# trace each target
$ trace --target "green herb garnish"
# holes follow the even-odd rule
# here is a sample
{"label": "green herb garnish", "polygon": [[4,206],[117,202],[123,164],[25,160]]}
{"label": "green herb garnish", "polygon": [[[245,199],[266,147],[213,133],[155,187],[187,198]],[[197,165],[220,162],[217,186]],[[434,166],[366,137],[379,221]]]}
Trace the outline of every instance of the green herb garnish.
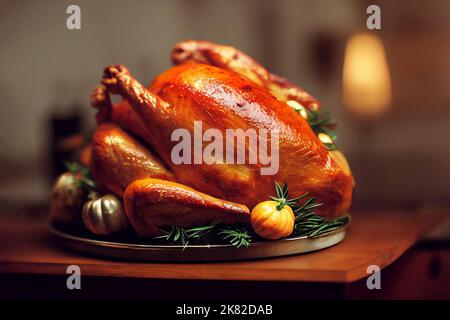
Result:
{"label": "green herb garnish", "polygon": [[271,199],[279,203],[275,209],[280,210],[286,205],[291,206],[289,207],[295,206],[296,202],[300,199],[304,197],[305,195],[290,199],[288,199],[288,188],[286,183],[284,183],[281,187],[275,180],[275,185],[276,197],[270,196],[268,197]]}
{"label": "green herb garnish", "polygon": [[323,133],[328,135],[334,143],[338,139],[335,130],[337,125],[332,120],[331,114],[328,112],[307,110],[308,115],[307,119],[312,129],[316,134]]}
{"label": "green herb garnish", "polygon": [[250,246],[251,241],[251,231],[247,225],[234,225],[212,224],[211,225],[189,228],[184,228],[173,226],[167,230],[163,230],[166,234],[154,238],[184,245],[184,249],[190,242],[204,243],[208,244],[217,243],[224,243],[229,244],[237,248]]}
{"label": "green herb garnish", "polygon": [[[235,224],[231,225],[219,224],[208,225],[190,228],[172,227],[162,231],[166,234],[153,238],[177,244],[181,244],[184,246],[183,250],[187,247],[188,243],[211,244],[218,244],[222,243],[229,244],[237,248],[248,247],[254,239],[262,240],[252,229],[249,224]],[[294,231],[291,236],[305,236],[310,238],[314,238],[333,231],[342,227],[349,223],[351,217],[347,214],[330,221],[322,217],[315,214],[315,209],[323,205],[321,203],[317,203],[313,197],[308,197],[308,192],[302,195],[291,199],[288,198],[288,187],[285,182],[281,185],[275,182],[276,197],[269,197],[275,201],[279,201],[280,211],[282,206],[289,205],[292,209],[295,216]],[[302,199],[306,200],[299,204],[297,203]]]}
{"label": "green herb garnish", "polygon": [[249,246],[251,241],[251,237],[248,232],[248,231],[241,229],[223,228],[219,231],[218,235],[222,237],[222,239],[228,242],[237,248],[243,247],[247,247]]}
{"label": "green herb garnish", "polygon": [[66,162],[65,165],[67,169],[70,173],[74,174],[77,179],[80,186],[88,192],[92,192],[97,191],[97,186],[95,182],[91,177],[88,168],[83,166],[76,162]]}
{"label": "green herb garnish", "polygon": [[[307,199],[308,192],[298,197],[285,201],[293,210],[295,217],[294,231],[293,236],[306,236],[312,238],[325,234],[340,228],[347,224],[351,220],[350,215],[346,214],[331,221],[327,221],[324,217],[315,214],[315,209],[323,205],[322,203],[317,203],[314,197],[310,197]],[[275,189],[278,196],[281,194],[284,199],[288,199],[288,187],[286,183],[281,186],[275,181]],[[297,202],[302,199],[306,199],[300,206]],[[271,196],[271,199],[276,200],[278,199]]]}
{"label": "green herb garnish", "polygon": [[329,150],[337,150],[336,144],[337,136],[335,130],[337,126],[332,120],[331,114],[322,112],[319,110],[315,111],[307,110],[308,115],[307,120],[315,134],[318,135],[321,133],[328,135],[333,143],[324,143],[325,147]]}

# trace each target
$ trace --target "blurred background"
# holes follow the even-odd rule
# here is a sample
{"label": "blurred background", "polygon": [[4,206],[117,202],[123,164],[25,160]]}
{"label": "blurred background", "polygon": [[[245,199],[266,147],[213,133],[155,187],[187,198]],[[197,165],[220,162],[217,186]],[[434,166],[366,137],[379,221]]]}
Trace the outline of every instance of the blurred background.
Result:
{"label": "blurred background", "polygon": [[[283,76],[300,85],[321,101],[324,108],[330,110],[338,124],[338,147],[347,155],[357,182],[354,209],[392,208],[410,210],[431,207],[450,208],[450,0],[365,1],[357,0],[192,0],[152,1],[22,1],[2,0],[0,4],[0,206],[47,204],[55,167],[54,161],[82,142],[93,131],[95,111],[89,106],[90,89],[97,84],[106,65],[116,63],[125,64],[140,81],[147,84],[159,73],[170,67],[169,53],[174,43],[187,39],[201,39],[234,46],[249,54],[272,72]],[[66,7],[74,3],[81,7],[81,30],[67,30],[66,25]],[[366,25],[366,9],[372,3],[381,7],[381,30],[367,30]]]}

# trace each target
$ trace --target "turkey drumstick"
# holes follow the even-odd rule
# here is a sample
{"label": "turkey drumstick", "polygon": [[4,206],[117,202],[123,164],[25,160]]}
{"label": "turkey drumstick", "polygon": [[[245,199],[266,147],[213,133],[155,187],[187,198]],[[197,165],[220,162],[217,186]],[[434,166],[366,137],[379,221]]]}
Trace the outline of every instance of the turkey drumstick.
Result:
{"label": "turkey drumstick", "polygon": [[137,233],[141,236],[155,236],[164,234],[161,229],[165,227],[177,226],[182,227],[190,227],[222,223],[231,224],[239,222],[249,223],[250,211],[245,205],[240,204],[215,198],[178,183],[157,179],[150,178],[135,181],[128,186],[124,194],[124,204],[126,213],[132,225]]}

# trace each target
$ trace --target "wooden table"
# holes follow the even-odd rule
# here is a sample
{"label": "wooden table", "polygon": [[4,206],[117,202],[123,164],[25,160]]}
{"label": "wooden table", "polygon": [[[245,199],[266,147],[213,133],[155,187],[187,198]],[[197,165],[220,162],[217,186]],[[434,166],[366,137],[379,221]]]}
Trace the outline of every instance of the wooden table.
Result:
{"label": "wooden table", "polygon": [[362,282],[368,276],[367,268],[370,264],[384,268],[393,263],[419,240],[422,235],[438,222],[442,222],[446,215],[440,212],[405,213],[391,212],[377,213],[355,213],[346,238],[342,243],[328,249],[317,252],[287,257],[237,262],[205,263],[145,263],[111,260],[88,256],[62,248],[47,232],[44,219],[15,218],[6,216],[0,220],[0,273],[14,288],[14,282],[26,275],[37,275],[33,279],[49,277],[67,277],[66,266],[74,264],[80,266],[83,276],[88,276],[101,282],[118,280],[122,285],[126,281],[133,283],[158,283],[166,288],[178,287],[182,283],[201,288],[213,283],[225,286],[224,279],[230,285],[239,288],[239,284],[246,287],[253,285],[257,288],[271,283],[276,287],[297,286],[301,284],[310,288],[321,283],[324,288],[338,288],[339,293],[346,292],[346,287],[336,285]]}

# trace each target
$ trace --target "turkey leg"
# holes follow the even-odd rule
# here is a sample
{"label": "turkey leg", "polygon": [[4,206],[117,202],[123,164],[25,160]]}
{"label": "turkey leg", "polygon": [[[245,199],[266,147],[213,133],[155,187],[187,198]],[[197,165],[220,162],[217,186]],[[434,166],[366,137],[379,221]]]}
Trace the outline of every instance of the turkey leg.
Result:
{"label": "turkey leg", "polygon": [[155,236],[163,234],[161,228],[173,226],[186,227],[190,227],[221,223],[231,224],[238,222],[249,222],[250,212],[248,208],[244,205],[215,198],[178,183],[157,179],[149,179],[137,180],[129,185],[124,194],[124,203],[126,213],[133,227],[140,236]]}
{"label": "turkey leg", "polygon": [[[118,122],[122,122],[121,126],[129,127],[157,150],[162,149],[155,146],[159,143],[165,143],[158,136],[154,136],[159,132],[158,125],[163,127],[167,116],[165,109],[170,107],[170,105],[151,92],[132,77],[124,66],[120,65],[116,65],[105,68],[102,83],[110,93],[119,94],[130,104],[132,108],[121,107],[122,114],[116,116]],[[148,125],[151,124],[151,131]]]}

